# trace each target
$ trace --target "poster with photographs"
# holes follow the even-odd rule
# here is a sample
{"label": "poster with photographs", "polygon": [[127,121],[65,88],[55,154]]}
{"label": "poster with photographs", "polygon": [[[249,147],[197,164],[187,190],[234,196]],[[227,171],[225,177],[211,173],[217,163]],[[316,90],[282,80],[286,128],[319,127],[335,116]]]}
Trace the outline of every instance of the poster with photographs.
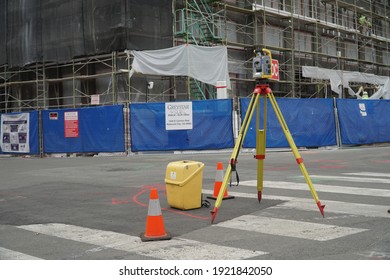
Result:
{"label": "poster with photographs", "polygon": [[2,114],[1,117],[1,147],[3,152],[22,153],[30,153],[29,144],[29,113],[21,113],[19,114],[14,114],[10,115]]}

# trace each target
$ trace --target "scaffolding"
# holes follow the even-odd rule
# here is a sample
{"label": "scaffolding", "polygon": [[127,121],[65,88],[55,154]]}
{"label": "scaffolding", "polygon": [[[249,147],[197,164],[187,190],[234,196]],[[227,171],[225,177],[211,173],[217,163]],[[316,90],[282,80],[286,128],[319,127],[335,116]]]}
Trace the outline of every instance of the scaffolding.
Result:
{"label": "scaffolding", "polygon": [[[346,90],[341,96],[331,91],[329,81],[304,77],[302,73],[302,66],[315,66],[328,69],[375,74],[379,76],[390,76],[390,4],[386,1],[347,0],[345,1],[333,0],[172,0],[173,46],[184,44],[193,44],[209,46],[225,44],[228,48],[229,70],[232,83],[231,98],[247,96],[253,88],[252,69],[253,50],[259,46],[266,47],[279,62],[280,80],[270,82],[274,94],[279,97],[312,98],[349,97]],[[120,50],[111,53],[73,59],[64,63],[48,62],[43,61],[16,68],[5,65],[0,66],[0,113],[16,111],[25,111],[46,108],[71,108],[91,106],[91,95],[99,95],[101,105],[180,100],[216,99],[215,88],[186,77],[164,77],[135,75],[130,79],[128,75],[132,59],[128,51]],[[375,91],[374,85],[357,83],[350,86],[356,90],[363,85],[369,92]],[[359,19],[364,14],[368,22],[366,26],[360,27]],[[154,88],[147,87],[150,81],[154,82]]]}
{"label": "scaffolding", "polygon": [[[248,51],[259,45],[271,50],[274,58],[279,59],[280,81],[271,83],[276,95],[287,97],[332,97],[329,81],[308,79],[302,76],[302,66],[316,66],[329,69],[361,72],[384,76],[389,76],[389,21],[390,7],[388,1],[362,1],[352,0],[348,1],[282,0],[278,1],[266,0],[249,1],[245,0],[225,0],[218,3],[225,11],[226,28],[227,32],[226,43],[229,49],[237,53],[241,50],[241,61],[248,61]],[[231,73],[239,84],[251,78],[250,64],[246,63],[247,68]],[[371,24],[370,28],[366,27],[361,31],[359,27],[359,19],[360,15],[365,15]],[[348,97],[344,95],[336,97]]]}

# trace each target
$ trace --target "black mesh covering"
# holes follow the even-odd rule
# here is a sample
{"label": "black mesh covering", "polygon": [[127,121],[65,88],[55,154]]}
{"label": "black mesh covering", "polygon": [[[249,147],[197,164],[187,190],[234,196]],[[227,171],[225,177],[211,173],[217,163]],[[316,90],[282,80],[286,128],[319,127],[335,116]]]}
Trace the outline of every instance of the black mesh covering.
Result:
{"label": "black mesh covering", "polygon": [[7,30],[5,42],[1,42],[3,45],[6,41],[7,53],[7,63],[11,66],[21,66],[42,60],[42,29],[40,0],[7,0],[5,5],[7,5],[7,21],[6,26]]}
{"label": "black mesh covering", "polygon": [[85,55],[84,40],[83,11],[83,1],[71,0],[64,1],[62,0],[42,0],[42,41],[43,57],[44,61],[65,61],[71,58]]}
{"label": "black mesh covering", "polygon": [[7,6],[5,1],[0,1],[0,65],[5,64],[6,60],[7,62],[6,49],[6,38],[7,24],[6,26],[7,20],[7,12],[6,8]]}
{"label": "black mesh covering", "polygon": [[0,28],[0,65],[7,64],[11,67],[18,67],[37,62],[63,62],[73,58],[97,54],[108,53],[112,51],[157,49],[172,47],[172,0],[66,0],[1,0],[0,5],[0,10],[2,14]]}

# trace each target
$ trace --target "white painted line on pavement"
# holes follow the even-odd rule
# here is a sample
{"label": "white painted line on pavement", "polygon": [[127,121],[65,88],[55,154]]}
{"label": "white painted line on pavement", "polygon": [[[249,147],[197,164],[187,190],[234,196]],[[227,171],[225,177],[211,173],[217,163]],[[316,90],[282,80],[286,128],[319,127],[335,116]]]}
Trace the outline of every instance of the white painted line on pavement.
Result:
{"label": "white painted line on pavement", "polygon": [[256,251],[218,245],[186,239],[176,238],[167,241],[143,242],[139,237],[113,232],[87,228],[84,227],[55,223],[49,224],[36,224],[19,226],[19,228],[43,234],[94,245],[101,247],[125,251],[151,257],[163,259],[176,259],[180,260],[199,259],[244,259],[266,254],[268,252]]}
{"label": "white painted line on pavement", "polygon": [[383,173],[367,172],[361,172],[357,173],[342,173],[345,175],[360,176],[364,176],[381,177],[390,177],[390,173]]}
{"label": "white painted line on pavement", "polygon": [[[353,187],[338,186],[332,185],[314,184],[315,189],[319,192],[334,193],[338,193],[356,195],[371,196],[386,197],[390,197],[390,189],[377,189],[373,188]],[[264,188],[284,189],[297,190],[304,190],[309,191],[309,186],[305,183],[297,183],[278,181],[264,181]],[[246,181],[240,182],[240,185],[247,186],[257,186],[257,180]]]}
{"label": "white painted line on pavement", "polygon": [[221,259],[225,260],[234,259],[245,259],[262,255],[269,254],[266,252],[249,250],[231,247],[216,245],[214,244],[188,240],[185,244],[178,246],[159,248],[151,250],[139,252],[141,254],[145,256],[166,259],[193,260],[212,259],[217,260]]}
{"label": "white painted line on pavement", "polygon": [[222,222],[214,226],[248,231],[266,234],[299,238],[320,241],[326,241],[366,231],[368,229],[351,228],[325,224],[313,223],[298,221],[251,215],[244,215],[228,221]]}
{"label": "white painted line on pavement", "polygon": [[[375,217],[380,218],[390,218],[390,216],[387,212],[389,206],[377,205],[366,204],[354,203],[348,203],[340,201],[327,201],[321,200],[321,203],[326,205],[325,210],[325,218],[327,213],[338,213],[347,214],[355,216]],[[298,209],[308,211],[312,210],[319,211],[313,200],[305,199],[295,199],[273,207],[288,209]]]}
{"label": "white painted line on pavement", "polygon": [[[341,201],[322,200],[320,198],[322,204],[326,204],[325,211],[325,218],[327,213],[340,213],[358,216],[390,218],[390,216],[387,211],[390,206],[354,203],[350,203]],[[284,196],[264,195],[263,191],[263,199],[277,200],[281,200],[286,201],[276,206],[270,207],[266,209],[267,211],[276,208],[295,209],[299,210],[312,211],[319,211],[315,203],[314,199],[312,199],[310,193],[310,198],[301,198]],[[229,195],[235,196],[237,197],[257,199],[257,191],[255,189],[256,193],[247,193],[228,191]],[[202,192],[205,194],[213,194],[213,190],[203,190]]]}
{"label": "white painted line on pavement", "polygon": [[390,179],[378,178],[357,177],[340,176],[336,176],[316,175],[310,175],[310,178],[315,178],[325,180],[329,180],[346,181],[350,182],[369,183],[377,183],[390,184]]}
{"label": "white painted line on pavement", "polygon": [[11,250],[6,248],[0,247],[0,260],[41,260],[40,258],[19,252]]}

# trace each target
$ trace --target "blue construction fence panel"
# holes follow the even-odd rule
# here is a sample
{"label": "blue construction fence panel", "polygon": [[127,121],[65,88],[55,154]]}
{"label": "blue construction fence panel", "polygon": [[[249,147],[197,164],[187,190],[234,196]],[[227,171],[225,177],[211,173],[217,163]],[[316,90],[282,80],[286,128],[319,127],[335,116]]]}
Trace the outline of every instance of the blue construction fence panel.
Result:
{"label": "blue construction fence panel", "polygon": [[[2,116],[9,116],[2,119],[6,122],[0,124],[0,135],[2,135],[1,143],[6,145],[6,142],[14,142],[13,147],[8,151],[2,151],[2,145],[0,145],[0,154],[39,154],[39,115],[38,111],[33,111],[29,112],[23,113],[18,113],[0,114],[0,120]],[[19,145],[23,145],[24,140],[28,136],[29,145],[28,152],[23,152],[23,150],[18,148]],[[4,127],[6,130],[8,126],[10,127],[9,132],[17,137],[13,139],[6,140],[7,136],[5,134]],[[26,132],[25,128],[22,128],[23,124],[20,122],[26,122],[26,116],[28,119],[28,129]],[[11,123],[13,118],[18,116],[21,116],[21,118],[13,124],[8,124],[11,120]],[[15,131],[12,131],[12,127],[14,127]]]}
{"label": "blue construction fence panel", "polygon": [[124,134],[124,117],[122,104],[112,106],[104,106],[74,109],[66,109],[46,110],[42,111],[43,141],[43,149],[44,153],[79,153],[102,152],[121,152],[125,151]]}
{"label": "blue construction fence panel", "polygon": [[385,142],[390,142],[390,100],[377,100],[337,99],[337,106],[340,126],[341,140],[342,144],[347,145],[354,145],[369,144]]}
{"label": "blue construction fence panel", "polygon": [[[336,130],[334,112],[333,99],[306,99],[284,98],[276,98],[278,104],[290,132],[297,147],[310,147],[331,146],[337,144],[336,137]],[[269,100],[267,98],[267,116],[266,139],[266,146],[270,148],[281,147],[289,147],[287,140]],[[243,143],[243,147],[250,148],[256,147],[256,113],[255,111],[253,117],[249,125],[247,133]],[[250,98],[240,98],[242,117],[243,121],[250,102]],[[263,124],[263,106],[264,98],[260,98],[260,129]]]}
{"label": "blue construction fence panel", "polygon": [[[130,104],[131,151],[155,151],[178,150],[201,150],[230,148],[234,146],[232,123],[232,99],[224,99],[222,100],[211,100],[182,102],[160,103],[148,103]],[[168,125],[169,121],[166,117],[166,112],[174,111],[172,106],[185,104],[188,105],[188,103],[192,103],[192,123],[191,128],[185,129],[179,126],[175,129],[169,128]],[[180,109],[175,114],[180,118]],[[188,107],[185,113],[188,114]]]}

